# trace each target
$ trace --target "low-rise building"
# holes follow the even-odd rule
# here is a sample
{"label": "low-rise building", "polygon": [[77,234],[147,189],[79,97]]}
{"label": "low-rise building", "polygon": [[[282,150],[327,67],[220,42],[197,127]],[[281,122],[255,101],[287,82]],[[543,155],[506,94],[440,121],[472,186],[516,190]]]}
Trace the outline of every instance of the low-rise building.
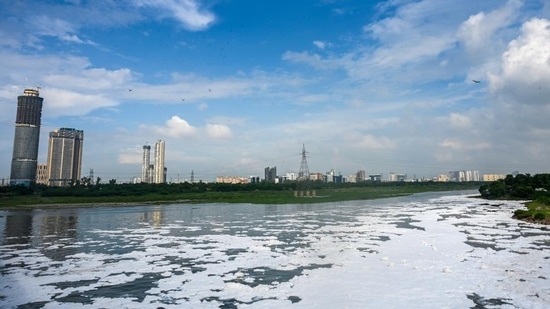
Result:
{"label": "low-rise building", "polygon": [[249,179],[248,177],[236,176],[217,176],[216,178],[216,182],[219,183],[239,184],[245,184],[249,183]]}
{"label": "low-rise building", "polygon": [[504,174],[484,174],[483,177],[483,181],[487,182],[491,182],[496,181],[501,179],[505,179],[506,175]]}

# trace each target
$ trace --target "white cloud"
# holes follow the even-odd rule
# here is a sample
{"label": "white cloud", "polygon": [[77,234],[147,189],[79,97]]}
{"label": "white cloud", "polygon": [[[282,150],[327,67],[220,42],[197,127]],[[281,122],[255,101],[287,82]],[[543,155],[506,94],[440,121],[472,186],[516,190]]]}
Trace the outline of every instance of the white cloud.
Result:
{"label": "white cloud", "polygon": [[119,164],[141,164],[143,159],[143,155],[140,150],[142,149],[139,147],[134,147],[136,148],[127,149],[118,154],[118,160],[117,160]]}
{"label": "white cloud", "polygon": [[206,110],[208,108],[208,104],[207,104],[203,102],[204,103],[200,103],[198,106],[198,109],[202,111]]}
{"label": "white cloud", "polygon": [[521,29],[521,35],[509,43],[509,47],[503,55],[501,62],[500,71],[489,73],[490,89],[491,93],[506,102],[516,104],[525,104],[546,105],[550,103],[550,90],[548,86],[550,83],[550,20],[534,18],[526,22]]}
{"label": "white cloud", "polygon": [[482,150],[487,149],[491,147],[491,144],[487,142],[475,142],[469,141],[465,142],[454,138],[450,138],[442,141],[439,145],[443,148],[447,148],[455,150]]}
{"label": "white cloud", "polygon": [[358,142],[357,141],[357,146],[364,149],[369,150],[393,149],[395,147],[395,143],[388,138],[386,137],[379,137],[369,134],[362,136]]}
{"label": "white cloud", "polygon": [[39,36],[50,36],[58,38],[60,40],[72,43],[82,44],[86,44],[95,45],[95,43],[89,40],[84,40],[79,37],[76,33],[77,32],[74,26],[70,23],[64,20],[57,18],[52,18],[48,16],[40,16],[36,17],[29,18],[28,22],[31,24],[33,30],[32,34]]}
{"label": "white cloud", "polygon": [[183,24],[184,27],[189,30],[196,31],[203,30],[209,27],[216,19],[214,14],[205,10],[201,10],[199,2],[194,0],[136,0],[136,4],[142,6],[152,7],[160,9],[166,13],[173,15],[173,17]]}
{"label": "white cloud", "polygon": [[177,137],[194,137],[197,133],[197,129],[191,125],[185,120],[176,115],[170,118],[170,119],[166,121],[166,125],[163,127],[154,127],[154,130],[159,134],[164,136]]}
{"label": "white cloud", "polygon": [[92,111],[101,108],[112,107],[118,105],[118,101],[100,94],[86,94],[69,90],[49,87],[40,91],[41,95],[44,99],[43,115],[47,117],[56,117],[72,115],[85,115]]}
{"label": "white cloud", "polygon": [[220,124],[207,124],[206,128],[206,132],[207,134],[210,138],[219,139],[225,139],[233,137],[232,136],[231,128],[226,125]]}
{"label": "white cloud", "polygon": [[109,70],[102,68],[95,68],[91,69],[87,69],[79,72],[74,72],[62,74],[58,74],[44,75],[43,80],[46,84],[57,85],[62,85],[69,89],[93,90],[110,89],[122,87],[127,84],[133,79],[132,72],[128,69]]}
{"label": "white cloud", "polygon": [[317,48],[321,49],[325,49],[327,46],[327,44],[325,42],[321,41],[313,41],[313,43]]}
{"label": "white cloud", "polygon": [[448,118],[449,123],[452,127],[460,129],[466,129],[471,128],[472,124],[470,118],[466,116],[459,113],[451,113]]}
{"label": "white cloud", "polygon": [[[504,6],[488,13],[482,12],[472,15],[464,22],[460,26],[457,35],[467,51],[473,59],[480,59],[484,60],[485,57],[492,55],[494,51],[498,49],[502,43],[496,36],[498,31],[507,27],[516,21],[522,2],[518,0],[509,0]],[[491,45],[486,43],[491,41]]]}
{"label": "white cloud", "polygon": [[297,63],[303,63],[313,67],[317,69],[321,69],[325,70],[330,69],[336,69],[342,67],[342,66],[337,59],[325,59],[318,54],[313,54],[306,52],[302,52],[286,51],[282,57],[283,60],[292,62]]}

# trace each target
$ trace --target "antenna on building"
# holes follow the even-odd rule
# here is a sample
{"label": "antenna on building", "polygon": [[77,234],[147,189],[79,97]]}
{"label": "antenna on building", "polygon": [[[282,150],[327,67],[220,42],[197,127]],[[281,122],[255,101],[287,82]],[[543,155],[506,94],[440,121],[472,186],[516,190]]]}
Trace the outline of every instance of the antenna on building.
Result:
{"label": "antenna on building", "polygon": [[192,169],[191,174],[191,183],[194,183],[194,172]]}
{"label": "antenna on building", "polygon": [[36,90],[40,90],[42,88],[40,84],[35,83],[32,81],[27,77],[25,77],[25,80],[30,84],[32,84],[30,85],[35,87],[32,89],[36,88]]}

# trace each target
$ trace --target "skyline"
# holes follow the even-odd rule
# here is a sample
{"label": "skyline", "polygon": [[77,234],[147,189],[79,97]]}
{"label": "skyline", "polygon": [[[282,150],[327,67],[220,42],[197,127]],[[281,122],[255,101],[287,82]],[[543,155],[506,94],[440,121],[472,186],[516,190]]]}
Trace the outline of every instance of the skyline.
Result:
{"label": "skyline", "polygon": [[219,175],[262,175],[265,167],[276,166],[279,174],[300,171],[301,145],[306,144],[310,172],[324,172],[333,169],[346,176],[363,169],[369,174],[396,172],[425,178],[455,170],[478,170],[482,173],[548,173],[550,95],[550,4],[546,1],[493,0],[452,3],[434,0],[412,1],[266,1],[259,3],[236,1],[150,0],[89,2],[74,0],[56,4],[28,1],[0,4],[0,109],[0,133],[0,178],[9,178],[17,100],[25,88],[40,88],[40,96],[44,98],[38,163],[46,162],[48,133],[60,127],[75,127],[87,133],[83,152],[82,175],[91,170],[104,180],[115,178],[125,180],[141,176],[142,146],[160,139],[166,141],[167,179],[194,173],[196,179],[212,180]]}

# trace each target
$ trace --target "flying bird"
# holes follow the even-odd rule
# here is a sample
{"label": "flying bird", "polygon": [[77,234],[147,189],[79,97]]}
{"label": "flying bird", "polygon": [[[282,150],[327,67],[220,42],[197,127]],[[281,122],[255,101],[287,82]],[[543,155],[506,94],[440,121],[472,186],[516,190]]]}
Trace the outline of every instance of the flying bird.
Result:
{"label": "flying bird", "polygon": [[471,80],[475,83],[481,83],[481,81],[477,80]]}
{"label": "flying bird", "polygon": [[134,91],[132,89],[128,89],[129,92]]}

